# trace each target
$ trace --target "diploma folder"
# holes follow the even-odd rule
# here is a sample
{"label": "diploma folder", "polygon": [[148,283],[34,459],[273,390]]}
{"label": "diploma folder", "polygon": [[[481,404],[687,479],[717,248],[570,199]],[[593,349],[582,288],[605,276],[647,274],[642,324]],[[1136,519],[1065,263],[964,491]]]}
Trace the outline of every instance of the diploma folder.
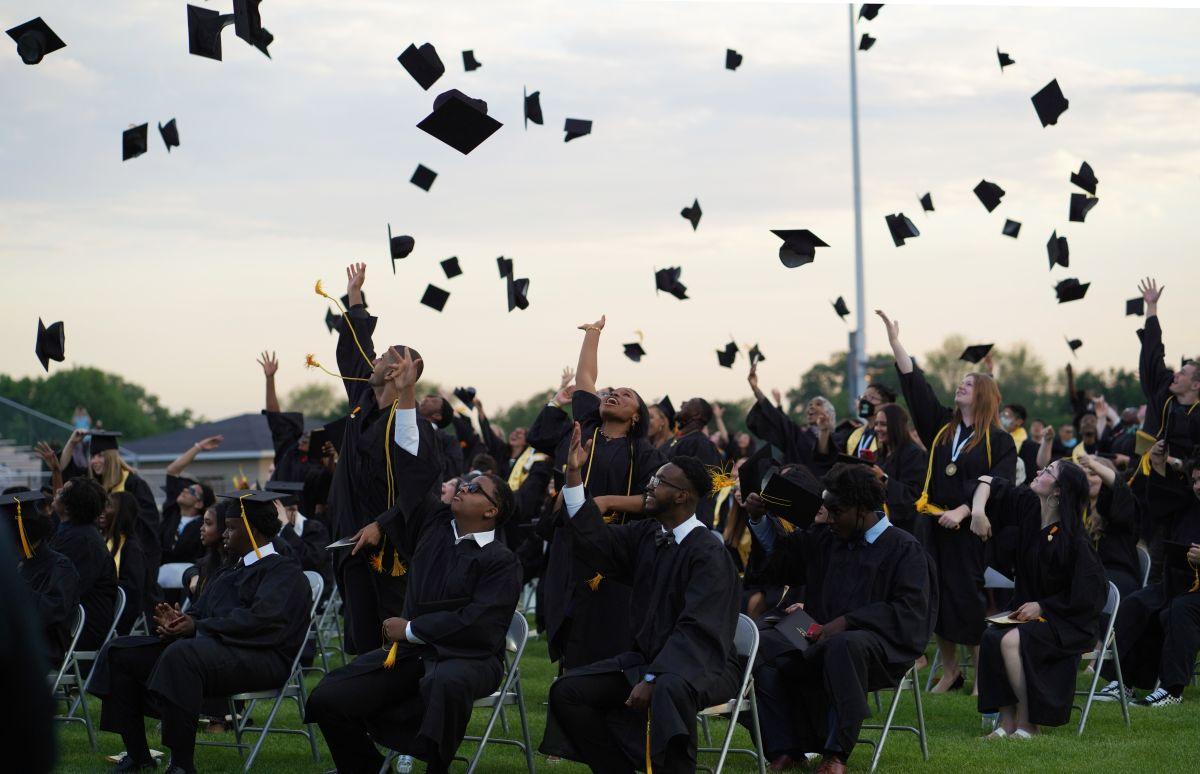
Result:
{"label": "diploma folder", "polygon": [[796,649],[802,652],[806,650],[821,631],[821,626],[803,609],[797,609],[778,622],[775,626]]}

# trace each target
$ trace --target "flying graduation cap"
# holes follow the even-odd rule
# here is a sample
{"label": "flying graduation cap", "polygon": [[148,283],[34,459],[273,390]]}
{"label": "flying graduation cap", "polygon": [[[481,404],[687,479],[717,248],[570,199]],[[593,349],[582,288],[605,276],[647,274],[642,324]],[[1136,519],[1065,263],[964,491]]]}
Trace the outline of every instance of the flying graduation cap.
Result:
{"label": "flying graduation cap", "polygon": [[863,4],[860,8],[859,19],[874,20],[882,8],[884,4]]}
{"label": "flying graduation cap", "polygon": [[1094,197],[1079,193],[1072,193],[1070,198],[1069,213],[1069,220],[1073,222],[1084,222],[1088,213],[1099,201],[1098,197]]}
{"label": "flying graduation cap", "polygon": [[262,26],[258,6],[262,0],[234,0],[234,13],[223,15],[214,10],[191,5],[187,6],[189,53],[218,61],[222,60],[221,32],[229,24],[235,25],[235,34],[270,58],[268,47],[273,41],[273,35]]}
{"label": "flying graduation cap", "polygon": [[1002,234],[1017,239],[1021,228],[1021,223],[1007,218],[1002,229]]}
{"label": "flying graduation cap", "polygon": [[749,349],[748,354],[749,359],[752,366],[759,362],[764,362],[766,359],[764,354],[762,353],[757,344],[755,344]]}
{"label": "flying graduation cap", "polygon": [[669,427],[674,430],[675,426],[676,412],[669,395],[665,395],[656,405],[658,409],[662,412],[667,421]]}
{"label": "flying graduation cap", "polygon": [[1144,297],[1137,297],[1126,301],[1125,308],[1125,316],[1143,316],[1145,311]]}
{"label": "flying graduation cap", "polygon": [[680,213],[682,217],[691,222],[694,231],[697,229],[702,215],[702,211],[696,198],[691,206],[683,208]]}
{"label": "flying graduation cap", "polygon": [[641,344],[637,342],[623,344],[623,347],[625,356],[634,362],[640,362],[641,359],[646,353]]}
{"label": "flying graduation cap", "polygon": [[415,240],[410,236],[405,235],[393,236],[391,230],[389,222],[388,226],[389,250],[392,263],[393,272],[395,275],[395,262],[406,257],[411,253],[415,246]]}
{"label": "flying graduation cap", "polygon": [[1071,173],[1070,178],[1070,182],[1094,196],[1098,185],[1098,181],[1091,166],[1088,162],[1083,161],[1078,173]]}
{"label": "flying graduation cap", "polygon": [[266,56],[270,58],[268,47],[273,40],[273,35],[262,26],[260,14],[258,7],[262,0],[234,0],[234,23],[236,36],[258,49]]}
{"label": "flying graduation cap", "polygon": [[148,144],[148,124],[142,124],[137,126],[132,126],[122,133],[122,160],[126,161],[139,156],[147,152]]}
{"label": "flying graduation cap", "polygon": [[726,69],[733,71],[737,69],[741,64],[743,60],[743,56],[733,49],[727,49],[725,63]]}
{"label": "flying graduation cap", "polygon": [[884,217],[889,231],[896,247],[904,245],[906,239],[913,238],[919,236],[919,232],[910,219],[906,217],[903,213],[897,214],[889,214]]}
{"label": "flying graduation cap", "polygon": [[457,257],[451,257],[440,262],[440,265],[447,279],[457,277],[463,273]]}
{"label": "flying graduation cap", "polygon": [[1083,341],[1080,339],[1071,339],[1064,337],[1068,346],[1074,355],[1077,351],[1077,350],[1083,346]]}
{"label": "flying graduation cap", "polygon": [[423,90],[428,90],[445,72],[445,67],[434,46],[430,43],[426,42],[419,47],[412,43],[397,57],[398,61]]}
{"label": "flying graduation cap", "polygon": [[980,183],[972,190],[986,208],[988,212],[992,212],[1000,203],[1006,192],[998,185],[985,179],[981,179]]}
{"label": "flying graduation cap", "polygon": [[501,123],[487,115],[487,104],[484,100],[473,99],[454,88],[435,97],[433,111],[416,126],[465,155],[469,153],[501,127]]}
{"label": "flying graduation cap", "polygon": [[977,364],[987,356],[995,345],[993,344],[980,344],[966,347],[959,359],[971,364]]}
{"label": "flying graduation cap", "polygon": [[846,317],[851,313],[843,297],[839,296],[833,304],[833,307],[840,318],[844,321]]}
{"label": "flying graduation cap", "polygon": [[1015,61],[1011,58],[1009,54],[1003,52],[997,47],[996,51],[1001,71],[1003,71],[1005,67],[1015,64]]}
{"label": "flying graduation cap", "polygon": [[26,65],[34,65],[39,63],[45,55],[66,47],[66,45],[40,16],[29,21],[7,30],[6,34],[16,42],[18,55]]}
{"label": "flying graduation cap", "polygon": [[869,33],[863,33],[858,48],[859,51],[867,51],[874,45],[877,39],[872,37]]}
{"label": "flying graduation cap", "polygon": [[429,283],[420,301],[420,303],[429,307],[439,312],[443,310],[450,296],[449,292]]}
{"label": "flying graduation cap", "polygon": [[180,146],[179,136],[175,118],[171,118],[166,124],[158,123],[158,131],[169,153],[171,148]]}
{"label": "flying graduation cap", "polygon": [[473,407],[477,392],[476,388],[468,386],[469,387],[457,387],[453,390],[452,394],[468,407]]}
{"label": "flying graduation cap", "polygon": [[721,367],[727,368],[731,368],[736,359],[739,349],[735,341],[731,341],[722,349],[716,350],[718,362]]}
{"label": "flying graduation cap", "polygon": [[35,354],[47,373],[49,361],[63,362],[65,358],[65,336],[64,325],[62,321],[56,322],[47,327],[39,317],[37,337],[35,344]]}
{"label": "flying graduation cap", "polygon": [[1087,292],[1091,283],[1081,283],[1077,278],[1068,278],[1059,282],[1055,288],[1057,299],[1060,304],[1083,299]]}
{"label": "flying graduation cap", "polygon": [[428,192],[437,177],[437,173],[419,163],[410,180],[412,184]]}
{"label": "flying graduation cap", "polygon": [[506,280],[507,303],[509,313],[515,308],[523,310],[527,309],[529,305],[528,297],[529,282],[529,278],[515,279],[510,273]]}
{"label": "flying graduation cap", "polygon": [[471,72],[479,68],[483,65],[476,60],[473,50],[466,50],[462,52],[463,65],[466,72]]}
{"label": "flying graduation cap", "polygon": [[327,308],[327,312],[325,318],[325,323],[328,330],[331,333],[335,332],[341,319],[341,315],[335,314],[331,308]]}
{"label": "flying graduation cap", "polygon": [[567,118],[564,125],[564,131],[565,133],[564,142],[568,142],[574,139],[590,134],[592,129],[592,121],[590,120]]}
{"label": "flying graduation cap", "polygon": [[920,202],[924,212],[929,212],[934,211],[934,206],[932,200],[931,193],[928,192],[921,197],[920,198]]}
{"label": "flying graduation cap", "polygon": [[802,229],[800,230],[772,230],[773,234],[782,239],[784,243],[779,249],[779,259],[786,268],[795,268],[814,261],[816,247],[829,247],[822,240],[810,231]]}
{"label": "flying graduation cap", "polygon": [[1052,270],[1056,264],[1065,267],[1069,267],[1069,248],[1066,236],[1059,237],[1055,230],[1046,245],[1049,264],[1049,269]]}
{"label": "flying graduation cap", "polygon": [[1068,108],[1069,102],[1063,94],[1056,79],[1048,84],[1035,94],[1031,99],[1043,128],[1049,125],[1056,125],[1058,119]]}
{"label": "flying graduation cap", "polygon": [[512,259],[501,256],[500,255],[496,260],[499,273],[501,279],[510,278],[513,276],[513,271],[514,267]]}
{"label": "flying graduation cap", "polygon": [[666,292],[681,300],[687,300],[687,288],[680,280],[682,269],[681,267],[669,267],[655,271],[656,292]]}
{"label": "flying graduation cap", "polygon": [[523,87],[524,101],[524,107],[523,105],[525,126],[526,130],[530,121],[539,125],[543,125],[543,118],[542,109],[540,103],[540,91],[536,91],[531,94]]}

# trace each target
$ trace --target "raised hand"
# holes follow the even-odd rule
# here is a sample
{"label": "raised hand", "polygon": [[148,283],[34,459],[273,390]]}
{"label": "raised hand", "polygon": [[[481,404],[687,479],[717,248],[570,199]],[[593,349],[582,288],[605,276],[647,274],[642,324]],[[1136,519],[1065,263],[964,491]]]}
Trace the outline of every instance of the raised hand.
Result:
{"label": "raised hand", "polygon": [[1139,283],[1138,288],[1146,304],[1153,305],[1157,303],[1162,293],[1165,289],[1165,285],[1159,287],[1155,279],[1150,277],[1146,277]]}
{"label": "raised hand", "polygon": [[782,395],[781,391],[777,388],[773,388],[771,392],[774,402],[778,405],[782,405]]}
{"label": "raised hand", "polygon": [[361,293],[365,281],[366,263],[352,263],[346,268],[347,282],[347,294],[350,296],[351,306],[361,303]]}
{"label": "raised hand", "polygon": [[1055,429],[1053,425],[1048,424],[1044,426],[1042,436],[1039,440],[1042,444],[1053,443],[1055,436]]}
{"label": "raised hand", "polygon": [[394,364],[389,369],[386,375],[387,380],[392,381],[397,390],[402,391],[415,387],[418,380],[419,366],[423,361],[419,358],[414,360],[408,347],[403,347],[401,351],[392,346],[389,351],[395,360]]}
{"label": "raised hand", "polygon": [[222,435],[215,436],[209,437],[203,439],[196,444],[200,451],[212,451],[216,449],[220,446],[224,439]]}
{"label": "raised hand", "polygon": [[274,376],[278,369],[278,361],[274,352],[263,351],[257,360],[263,371],[265,377],[270,378]]}
{"label": "raised hand", "polygon": [[757,372],[757,361],[752,360],[751,366],[747,378],[748,383],[752,390],[757,395],[759,392],[759,386]]}
{"label": "raised hand", "polygon": [[725,412],[725,408],[721,404],[713,401],[710,405],[715,419],[722,419]]}
{"label": "raised hand", "polygon": [[563,368],[559,388],[560,391],[566,388],[573,380],[575,373],[574,369],[569,366]]}
{"label": "raised hand", "polygon": [[602,331],[605,325],[606,320],[606,316],[602,315],[600,319],[593,323],[589,324],[585,323],[577,326],[579,330],[590,331],[594,330],[598,332]]}
{"label": "raised hand", "polygon": [[875,313],[882,320],[885,326],[890,344],[899,340],[899,321],[894,321],[889,318],[888,315],[881,310],[877,309]]}
{"label": "raised hand", "polygon": [[590,438],[586,445],[582,442],[580,425],[577,421],[573,426],[571,436],[570,444],[567,461],[568,470],[579,471],[587,461],[591,443]]}
{"label": "raised hand", "polygon": [[39,441],[35,447],[35,453],[47,466],[49,470],[53,471],[60,468],[60,462],[58,456],[46,441]]}

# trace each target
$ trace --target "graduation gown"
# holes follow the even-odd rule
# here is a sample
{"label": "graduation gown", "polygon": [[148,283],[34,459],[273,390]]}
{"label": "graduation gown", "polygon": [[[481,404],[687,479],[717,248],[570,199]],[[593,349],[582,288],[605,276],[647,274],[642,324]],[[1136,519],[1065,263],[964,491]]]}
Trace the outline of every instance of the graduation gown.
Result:
{"label": "graduation gown", "polygon": [[79,578],[80,600],[86,612],[85,626],[79,641],[79,649],[84,650],[97,650],[104,643],[104,639],[113,623],[117,584],[115,565],[98,530],[94,525],[62,522],[50,543],[50,547],[68,558],[74,566]]}
{"label": "graduation gown", "polygon": [[19,573],[32,595],[33,605],[45,636],[48,660],[56,669],[70,644],[70,629],[80,597],[79,576],[70,559],[43,543],[33,549],[33,557],[19,561]]}
{"label": "graduation gown", "polygon": [[263,410],[272,439],[274,454],[274,470],[269,480],[274,481],[304,483],[308,474],[313,471],[321,469],[319,449],[316,457],[310,457],[307,452],[299,450],[299,444],[304,432],[304,415],[299,412],[276,412]]}
{"label": "graduation gown", "polygon": [[298,535],[294,524],[288,524],[282,528],[276,539],[284,543],[290,552],[300,563],[302,570],[317,572],[325,579],[326,594],[332,593],[333,569],[327,546],[331,542],[328,531],[321,522],[313,518],[304,518]]}
{"label": "graduation gown", "polygon": [[180,530],[180,525],[183,518],[174,500],[184,488],[194,483],[189,479],[178,477],[168,474],[165,487],[168,507],[164,507],[164,514],[160,534],[156,544],[160,546],[160,564],[179,563],[193,563],[205,552],[200,533],[203,522],[203,515],[199,514]]}
{"label": "graduation gown", "polygon": [[[764,397],[756,402],[751,408],[746,417],[746,424],[748,431],[766,443],[780,450],[783,456],[783,464],[797,464],[806,466],[819,480],[831,467],[828,460],[815,460],[817,437],[808,430],[801,427],[779,408]],[[830,444],[835,443],[831,437]]]}
{"label": "graduation gown", "polygon": [[124,590],[126,595],[126,604],[116,630],[118,636],[126,634],[130,631],[142,612],[146,599],[147,591],[146,587],[147,569],[145,552],[135,534],[127,537],[113,558],[117,571],[117,585]]}
{"label": "graduation gown", "polygon": [[[970,505],[975,483],[980,475],[989,475],[1010,481],[1014,478],[1017,455],[1012,436],[998,427],[987,428],[988,438],[968,450],[965,445],[956,463],[958,471],[952,476],[947,474],[947,466],[951,463],[954,426],[942,431],[952,419],[953,410],[941,404],[919,368],[915,368],[910,374],[899,374],[901,387],[917,432],[932,458],[929,472],[928,503],[936,509],[951,510],[961,505]],[[931,519],[929,549],[938,569],[939,611],[935,632],[941,637],[957,644],[978,645],[984,628],[985,606],[983,576],[986,565],[984,543],[969,530],[969,517],[955,530],[937,525],[937,516],[929,515]],[[973,430],[959,428],[960,442]],[[933,442],[940,432],[942,437],[936,446]]]}
{"label": "graduation gown", "polygon": [[[150,620],[154,604],[162,600],[162,594],[157,582],[158,569],[162,563],[160,541],[160,534],[163,517],[160,513],[153,491],[143,478],[132,472],[128,472],[123,481],[111,492],[124,491],[133,495],[138,505],[137,537],[145,555],[145,572],[144,591],[142,599],[142,609]],[[169,492],[163,508],[164,514],[173,508],[177,514],[178,508]]]}
{"label": "graduation gown", "polygon": [[[1026,487],[1013,487],[1006,482],[994,480],[987,506],[988,518],[1000,523],[1014,523],[1020,533],[1012,610],[1027,602],[1038,602],[1044,619],[1019,624],[1019,649],[1028,697],[1027,709],[1031,723],[1058,727],[1069,720],[1081,654],[1095,647],[1101,614],[1108,595],[1103,568],[1081,524],[1066,528],[1061,523],[1041,526],[1041,499]],[[981,713],[991,713],[1016,703],[1001,653],[1001,640],[1011,627],[989,626],[982,639],[977,681],[979,688],[978,708]]]}
{"label": "graduation gown", "polygon": [[[723,460],[721,453],[701,429],[679,435],[667,442],[661,451],[668,462],[677,456],[691,456],[697,458],[706,466],[712,468],[720,468]],[[715,497],[710,494],[702,498],[698,504],[696,516],[706,528],[712,528],[714,520]]]}
{"label": "graduation gown", "polygon": [[[740,582],[725,546],[704,527],[695,528],[677,544],[657,545],[656,536],[664,530],[656,519],[645,519],[623,525],[607,525],[590,497],[567,525],[577,554],[611,578],[632,588],[629,607],[623,612],[633,631],[632,647],[609,658],[565,672],[565,677],[622,672],[631,689],[648,673],[657,675],[650,705],[650,752],[654,761],[662,763],[669,741],[679,736],[689,736],[694,756],[696,711],[729,699],[737,692],[741,670],[733,643],[740,605]],[[646,718],[622,707],[609,714],[609,727],[628,758],[634,761],[646,760]],[[568,758],[581,760],[558,725],[551,702],[546,733]]]}
{"label": "graduation gown", "polygon": [[917,521],[922,517],[916,512],[915,503],[920,495],[928,460],[925,452],[914,443],[906,443],[895,452],[890,454],[878,463],[888,476],[886,502],[889,519],[893,525],[917,536],[923,542],[927,541],[928,525]]}
{"label": "graduation gown", "polygon": [[1096,510],[1100,518],[1099,529],[1090,538],[1104,568],[1107,578],[1118,586],[1123,599],[1142,587],[1142,577],[1137,545],[1140,536],[1141,506],[1124,480],[1119,475],[1111,488],[1104,486],[1098,499]]}
{"label": "graduation gown", "polygon": [[[1146,411],[1144,431],[1167,442],[1169,455],[1183,459],[1189,458],[1200,445],[1200,403],[1182,406],[1169,390],[1175,372],[1166,366],[1160,319],[1155,315],[1146,318],[1141,338],[1141,348],[1139,362],[1139,378],[1148,403]],[[1180,475],[1172,473],[1168,479],[1169,483],[1179,489],[1187,488],[1187,483]]]}

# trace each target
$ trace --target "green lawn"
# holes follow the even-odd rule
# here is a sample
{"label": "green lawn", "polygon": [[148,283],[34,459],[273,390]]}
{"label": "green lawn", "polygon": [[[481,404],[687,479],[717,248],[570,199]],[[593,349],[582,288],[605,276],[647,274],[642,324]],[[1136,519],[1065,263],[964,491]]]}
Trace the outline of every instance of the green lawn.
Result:
{"label": "green lawn", "polygon": [[[1084,738],[1076,737],[1074,725],[1052,730],[1032,742],[980,742],[981,721],[972,698],[964,693],[924,697],[926,723],[929,730],[930,761],[923,763],[915,737],[910,734],[890,735],[880,767],[885,772],[920,772],[977,770],[1014,771],[1094,772],[1100,768],[1111,771],[1144,771],[1193,770],[1200,755],[1200,689],[1189,688],[1183,705],[1164,709],[1131,708],[1133,728],[1125,728],[1117,704],[1095,704]],[[256,762],[256,771],[297,773],[330,771],[334,766],[322,741],[322,761],[314,763],[302,736],[271,735]],[[100,753],[91,751],[82,724],[61,725],[60,772],[103,772],[109,767],[102,757],[122,750],[118,736],[99,732]],[[544,641],[534,640],[527,649],[522,669],[536,747],[546,718],[544,702],[554,671],[548,660]],[[196,759],[201,772],[232,772],[241,769],[236,750],[200,747]],[[514,747],[489,746],[482,772],[524,772],[524,760]],[[537,770],[566,774],[585,771],[584,767],[565,762],[553,764],[538,756]],[[860,745],[851,761],[851,770],[865,771],[870,761],[870,747]],[[898,722],[911,725],[915,718],[910,694],[901,700]],[[756,770],[751,759],[734,757],[725,770],[747,772]],[[297,727],[299,714],[291,702],[279,714],[285,726]],[[155,725],[149,725],[151,747],[162,749]],[[734,745],[749,746],[748,735],[739,728]],[[478,733],[486,719],[479,711],[471,732]],[[725,727],[721,720],[713,724],[714,737]],[[267,709],[255,709],[254,718],[264,720]],[[515,734],[516,712],[510,714]]]}

